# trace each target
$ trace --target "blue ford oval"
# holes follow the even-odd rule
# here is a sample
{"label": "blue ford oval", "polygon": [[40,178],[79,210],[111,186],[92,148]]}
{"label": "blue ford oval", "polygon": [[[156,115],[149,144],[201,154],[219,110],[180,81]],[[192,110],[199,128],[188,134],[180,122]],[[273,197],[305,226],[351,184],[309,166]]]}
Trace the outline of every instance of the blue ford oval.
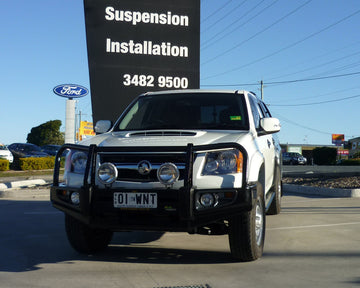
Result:
{"label": "blue ford oval", "polygon": [[63,84],[55,87],[53,90],[54,93],[62,97],[65,97],[70,99],[75,98],[79,98],[85,96],[89,93],[88,89],[82,86],[74,84]]}

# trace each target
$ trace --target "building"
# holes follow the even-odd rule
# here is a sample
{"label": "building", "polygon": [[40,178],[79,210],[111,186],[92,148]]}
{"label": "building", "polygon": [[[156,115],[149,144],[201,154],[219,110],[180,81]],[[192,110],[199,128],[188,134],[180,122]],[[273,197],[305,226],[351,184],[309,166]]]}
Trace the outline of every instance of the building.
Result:
{"label": "building", "polygon": [[[307,158],[307,165],[313,165],[313,151],[315,148],[326,147],[337,149],[339,150],[339,147],[334,145],[319,145],[301,144],[281,144],[282,152],[295,152],[300,154]],[[359,138],[359,151],[360,149],[360,136]],[[343,149],[342,146],[341,149]]]}
{"label": "building", "polygon": [[349,157],[353,158],[352,157],[357,153],[360,153],[360,137],[355,137],[357,138],[350,139],[348,140],[348,144],[347,146],[349,150]]}

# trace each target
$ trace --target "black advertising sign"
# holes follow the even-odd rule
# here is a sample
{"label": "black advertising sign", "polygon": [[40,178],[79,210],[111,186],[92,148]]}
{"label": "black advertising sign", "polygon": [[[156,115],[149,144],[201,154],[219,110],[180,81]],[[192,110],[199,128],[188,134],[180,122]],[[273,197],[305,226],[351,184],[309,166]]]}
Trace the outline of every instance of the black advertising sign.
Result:
{"label": "black advertising sign", "polygon": [[92,104],[94,122],[103,119],[115,121],[125,108],[135,97],[144,92],[174,89],[194,89],[199,88],[200,34],[200,0],[84,0],[86,30]]}

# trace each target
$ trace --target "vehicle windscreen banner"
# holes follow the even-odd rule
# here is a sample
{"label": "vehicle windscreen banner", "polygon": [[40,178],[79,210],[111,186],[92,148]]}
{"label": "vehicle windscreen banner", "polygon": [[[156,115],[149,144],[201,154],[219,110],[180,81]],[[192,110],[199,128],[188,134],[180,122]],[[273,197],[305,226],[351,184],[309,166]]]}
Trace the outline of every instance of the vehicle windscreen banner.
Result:
{"label": "vehicle windscreen banner", "polygon": [[140,94],[149,91],[155,91],[175,89],[199,89],[200,33],[200,0],[84,0],[85,19],[93,116],[94,122],[103,119],[115,121],[131,101]]}

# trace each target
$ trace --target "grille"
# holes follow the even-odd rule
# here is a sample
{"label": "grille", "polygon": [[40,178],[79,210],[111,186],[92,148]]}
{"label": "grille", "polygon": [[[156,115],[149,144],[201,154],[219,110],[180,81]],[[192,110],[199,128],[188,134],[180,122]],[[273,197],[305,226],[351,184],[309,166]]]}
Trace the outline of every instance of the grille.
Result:
{"label": "grille", "polygon": [[[117,181],[149,182],[158,182],[157,175],[157,170],[161,164],[169,162],[174,164],[178,167],[180,174],[179,180],[183,180],[185,173],[186,153],[182,152],[177,153],[163,153],[159,154],[147,153],[122,153],[100,154],[100,159],[101,163],[108,162],[113,163],[117,167],[118,173]],[[152,168],[149,174],[145,175],[140,174],[138,170],[138,164],[143,161],[148,161],[151,165]]]}

